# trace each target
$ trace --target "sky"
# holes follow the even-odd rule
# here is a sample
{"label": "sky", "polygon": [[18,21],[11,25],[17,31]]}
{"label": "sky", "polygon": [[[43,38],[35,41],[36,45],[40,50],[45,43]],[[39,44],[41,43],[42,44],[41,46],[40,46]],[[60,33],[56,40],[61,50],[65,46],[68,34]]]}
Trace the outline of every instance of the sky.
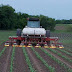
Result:
{"label": "sky", "polygon": [[26,14],[33,15],[40,15],[41,14],[52,18],[59,19],[72,19],[72,0],[0,0],[0,4],[7,5],[8,5],[12,6],[15,10],[17,12],[28,13]]}

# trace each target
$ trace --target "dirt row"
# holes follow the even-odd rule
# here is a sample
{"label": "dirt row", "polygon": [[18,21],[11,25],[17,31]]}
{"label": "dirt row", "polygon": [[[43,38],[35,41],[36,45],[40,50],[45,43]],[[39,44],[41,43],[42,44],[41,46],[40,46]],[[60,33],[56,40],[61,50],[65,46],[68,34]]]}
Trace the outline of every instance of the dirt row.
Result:
{"label": "dirt row", "polygon": [[60,53],[65,56],[72,60],[72,56],[69,55],[56,49],[53,50],[58,51],[56,52]]}
{"label": "dirt row", "polygon": [[36,71],[37,72],[49,72],[48,68],[46,68],[46,66],[37,58],[35,54],[32,50],[31,48],[26,48],[28,55],[34,68]]}
{"label": "dirt row", "polygon": [[[16,47],[15,50],[15,52],[13,64],[13,72],[30,72],[30,70],[26,62],[26,61],[22,48],[18,47]],[[31,63],[33,67],[36,71],[37,72],[49,72],[48,68],[40,61],[32,50],[31,48],[26,48],[27,53],[30,59]],[[5,51],[1,57],[0,58],[0,71],[3,72],[10,72],[10,67],[11,59],[12,51],[13,47],[7,47]],[[67,71],[64,67],[59,65],[58,63],[53,60],[42,51],[38,48],[34,48],[40,55],[48,64],[49,65],[50,65],[55,68],[55,72],[67,72]],[[72,68],[72,65],[67,62],[69,61],[66,61],[62,58],[52,52],[47,49],[44,48],[47,52],[51,54],[58,59],[64,63],[69,67]],[[3,47],[2,45],[1,47]]]}
{"label": "dirt row", "polygon": [[[16,46],[15,50],[15,54],[13,64],[13,72],[30,72],[30,71],[26,62],[25,59],[24,55],[22,51],[22,48],[17,48]],[[13,47],[7,47],[5,51],[0,58],[0,72],[10,72],[11,58]]]}
{"label": "dirt row", "polygon": [[54,53],[47,49],[45,49],[45,50],[56,58],[58,59],[65,64],[70,68],[72,69],[72,64],[66,60]]}
{"label": "dirt row", "polygon": [[72,50],[71,50],[67,48],[65,49],[66,48],[62,49],[72,54]]}
{"label": "dirt row", "polygon": [[13,68],[14,67],[13,71],[14,69],[14,72],[30,72],[30,71],[27,64],[25,60],[25,57],[23,53],[22,48],[17,47],[16,46],[15,51],[14,64]]}
{"label": "dirt row", "polygon": [[7,47],[5,51],[0,58],[0,71],[3,72],[11,72],[9,71],[10,65],[11,64],[9,64],[11,60],[10,56],[11,58],[12,48],[13,47]]}
{"label": "dirt row", "polygon": [[67,72],[67,71],[64,67],[59,65],[57,62],[52,59],[42,51],[38,48],[35,48],[35,49],[41,56],[49,65],[55,68],[55,72]]}

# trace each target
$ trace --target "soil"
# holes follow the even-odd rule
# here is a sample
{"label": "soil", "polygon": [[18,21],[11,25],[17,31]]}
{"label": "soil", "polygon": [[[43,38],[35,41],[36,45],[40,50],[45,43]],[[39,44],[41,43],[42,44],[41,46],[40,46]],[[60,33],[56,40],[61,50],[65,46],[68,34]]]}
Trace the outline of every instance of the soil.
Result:
{"label": "soil", "polygon": [[[15,54],[13,64],[13,72],[30,72],[30,70],[26,62],[24,54],[22,48],[18,47],[16,47],[15,50]],[[11,47],[6,47],[6,50],[5,51],[0,58],[0,72],[10,72],[11,59],[12,51],[13,47],[9,46]],[[41,62],[41,59],[40,61],[32,50],[31,48],[26,48],[26,50],[30,59],[31,63],[33,67],[36,71],[37,72],[49,72],[48,68]],[[58,63],[53,60],[42,51],[38,48],[35,48],[35,49],[40,55],[48,64],[49,65],[50,65],[55,68],[55,72],[67,72],[67,70],[63,67],[58,64]],[[72,68],[72,64],[70,63],[66,60],[54,53],[49,50],[44,48],[47,52],[51,54],[56,58],[60,60],[62,62],[67,66],[70,68]],[[4,43],[0,45],[0,53],[1,51],[4,47]],[[62,53],[64,55],[68,56],[69,58],[71,57],[66,54],[55,49],[57,51],[60,53]]]}
{"label": "soil", "polygon": [[72,65],[67,61],[63,59],[63,58],[52,52],[47,49],[45,49],[45,50],[56,58],[58,59],[65,64],[70,68],[72,68]]}
{"label": "soil", "polygon": [[6,42],[3,42],[0,46],[0,53],[1,51],[4,47],[4,43]]}
{"label": "soil", "polygon": [[48,68],[46,68],[46,66],[37,58],[35,54],[32,50],[31,48],[26,48],[27,51],[32,64],[36,71],[37,72],[49,72]]}
{"label": "soil", "polygon": [[72,54],[72,51],[64,48],[63,50],[64,50]]}
{"label": "soil", "polygon": [[61,66],[56,62],[47,55],[42,51],[38,48],[35,48],[35,49],[40,55],[48,64],[49,65],[50,65],[55,68],[55,72],[67,72],[66,68],[65,70],[64,67]]}
{"label": "soil", "polygon": [[10,72],[6,69],[9,68],[9,62],[10,54],[12,50],[11,46],[10,49],[8,46],[5,51],[1,57],[0,58],[0,68],[1,72]]}
{"label": "soil", "polygon": [[16,46],[15,51],[14,64],[13,68],[14,66],[14,72],[30,72],[30,71],[26,62],[25,57],[23,53],[22,48],[17,47]]}
{"label": "soil", "polygon": [[69,55],[60,51],[56,49],[53,49],[65,56],[69,58],[70,59],[72,59],[72,56]]}

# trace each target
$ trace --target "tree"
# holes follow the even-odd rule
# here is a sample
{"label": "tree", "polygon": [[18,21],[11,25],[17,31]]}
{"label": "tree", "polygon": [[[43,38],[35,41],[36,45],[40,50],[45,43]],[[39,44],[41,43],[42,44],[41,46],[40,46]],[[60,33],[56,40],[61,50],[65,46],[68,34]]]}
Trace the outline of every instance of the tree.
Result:
{"label": "tree", "polygon": [[40,15],[40,23],[45,29],[54,30],[55,25],[56,23],[55,24],[55,19],[53,19],[43,15]]}
{"label": "tree", "polygon": [[33,17],[41,19],[40,20],[40,22],[41,26],[42,26],[46,29],[54,30],[55,24],[55,19],[53,19],[43,15],[37,16],[39,15],[29,15],[25,13],[18,12],[18,13],[15,12],[15,8],[14,10],[11,6],[7,5],[0,5],[0,29],[6,29],[6,30],[10,29],[14,29],[21,28],[21,29],[25,27],[27,24],[27,18],[29,17]]}
{"label": "tree", "polygon": [[14,10],[11,6],[7,5],[0,5],[0,29],[12,29],[14,27],[13,20],[14,20],[13,17],[14,19],[14,14],[15,8]]}

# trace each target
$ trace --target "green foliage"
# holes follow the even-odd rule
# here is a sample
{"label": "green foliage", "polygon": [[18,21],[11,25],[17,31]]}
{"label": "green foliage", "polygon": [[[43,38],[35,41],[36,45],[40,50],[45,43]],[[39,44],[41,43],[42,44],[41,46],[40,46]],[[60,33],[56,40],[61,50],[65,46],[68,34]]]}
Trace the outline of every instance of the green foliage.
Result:
{"label": "green foliage", "polygon": [[15,12],[15,8],[14,10],[11,6],[7,5],[0,5],[0,28],[1,30],[5,30],[14,29],[21,28],[21,29],[25,27],[27,23],[27,18],[29,17],[33,17],[40,18],[40,21],[42,22],[40,22],[42,26],[46,29],[54,30],[55,24],[55,19],[53,19],[43,15],[37,16],[39,15],[34,16],[36,15],[29,15],[25,13],[18,12],[18,13]]}
{"label": "green foliage", "polygon": [[68,20],[63,19],[61,20],[56,20],[56,24],[72,24],[72,19]]}
{"label": "green foliage", "polygon": [[4,40],[3,39],[0,43],[0,45],[4,42],[6,41]]}
{"label": "green foliage", "polygon": [[30,72],[35,72],[34,68],[33,68],[29,58],[25,48],[23,46],[22,50],[23,48],[23,52],[25,56],[28,67],[29,65]]}
{"label": "green foliage", "polygon": [[12,52],[11,59],[10,71],[11,72],[13,72],[13,63],[15,52],[15,47],[14,47]]}
{"label": "green foliage", "polygon": [[7,5],[0,5],[0,29],[12,29],[14,25],[13,21],[14,23],[14,14],[15,8],[14,10],[11,6]]}
{"label": "green foliage", "polygon": [[40,22],[41,24],[45,29],[54,30],[55,24],[56,26],[55,19],[50,18],[46,17],[48,16],[40,15]]}
{"label": "green foliage", "polygon": [[0,51],[0,56],[3,54],[6,49],[6,48],[5,46],[1,52]]}

